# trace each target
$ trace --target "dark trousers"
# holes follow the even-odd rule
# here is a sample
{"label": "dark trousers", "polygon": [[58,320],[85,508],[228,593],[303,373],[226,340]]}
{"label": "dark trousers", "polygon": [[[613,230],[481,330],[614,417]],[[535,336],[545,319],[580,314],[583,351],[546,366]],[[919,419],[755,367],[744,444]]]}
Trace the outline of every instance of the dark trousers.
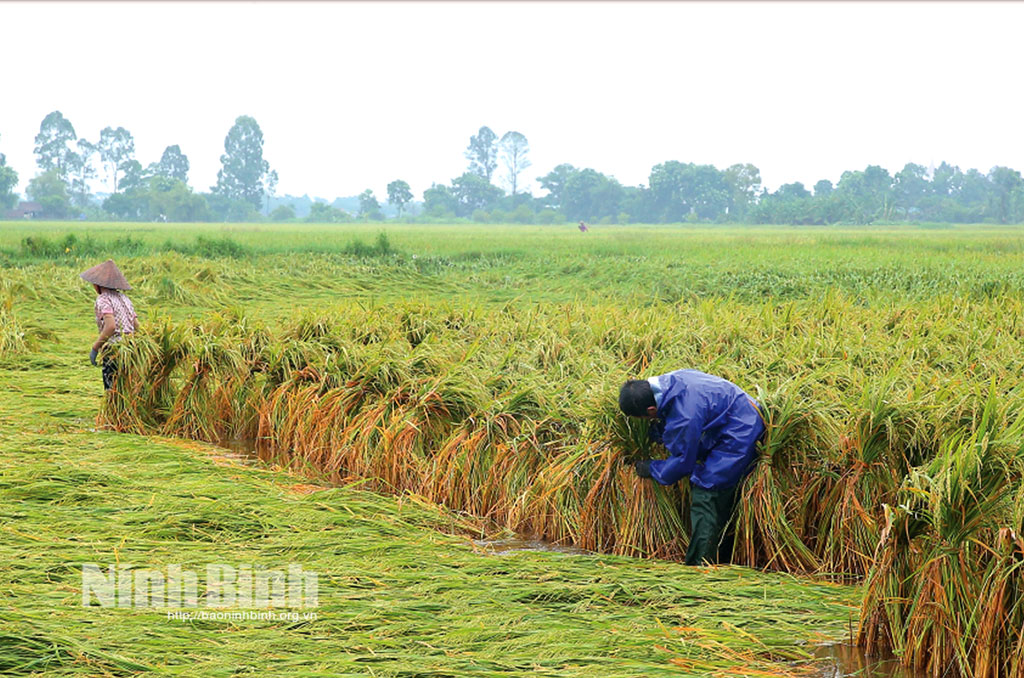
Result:
{"label": "dark trousers", "polygon": [[105,357],[102,361],[102,377],[105,390],[110,390],[112,386],[116,370],[116,366],[112,358]]}
{"label": "dark trousers", "polygon": [[691,536],[685,560],[686,565],[712,564],[730,561],[733,547],[733,533],[730,523],[736,506],[740,485],[720,490],[706,490],[691,483],[690,488],[691,501],[690,506]]}

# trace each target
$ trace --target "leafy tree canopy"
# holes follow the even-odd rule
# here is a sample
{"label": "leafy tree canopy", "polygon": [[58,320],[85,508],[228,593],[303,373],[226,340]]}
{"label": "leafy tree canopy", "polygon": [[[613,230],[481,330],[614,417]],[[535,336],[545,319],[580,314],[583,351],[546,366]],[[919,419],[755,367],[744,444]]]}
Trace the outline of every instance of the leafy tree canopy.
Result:
{"label": "leafy tree canopy", "polygon": [[65,176],[69,169],[75,162],[75,151],[71,145],[77,140],[77,135],[71,123],[64,117],[60,111],[53,111],[44,118],[40,126],[40,132],[36,135],[34,149],[39,167],[45,172],[55,169],[61,177]]}
{"label": "leafy tree canopy", "polygon": [[482,126],[476,135],[471,136],[470,143],[465,153],[466,158],[470,160],[469,172],[485,179],[490,182],[497,165],[497,135],[488,127]]}
{"label": "leafy tree canopy", "polygon": [[387,185],[388,202],[397,207],[399,219],[402,216],[404,206],[412,200],[413,196],[408,183],[402,180],[395,180]]}
{"label": "leafy tree canopy", "polygon": [[187,184],[187,176],[190,169],[190,164],[186,155],[182,153],[179,145],[172,145],[165,148],[159,161],[151,165],[149,169],[150,174],[162,176],[168,178],[176,179]]}
{"label": "leafy tree canopy", "polygon": [[39,203],[42,208],[44,217],[61,219],[69,215],[71,208],[71,203],[67,185],[56,166],[29,181],[26,191],[30,199]]}
{"label": "leafy tree canopy", "polygon": [[222,168],[218,171],[217,182],[212,190],[216,194],[230,199],[248,202],[255,208],[259,208],[264,192],[264,179],[269,169],[269,165],[263,157],[263,134],[258,124],[254,118],[244,115],[237,118],[225,139],[225,152],[221,157]]}

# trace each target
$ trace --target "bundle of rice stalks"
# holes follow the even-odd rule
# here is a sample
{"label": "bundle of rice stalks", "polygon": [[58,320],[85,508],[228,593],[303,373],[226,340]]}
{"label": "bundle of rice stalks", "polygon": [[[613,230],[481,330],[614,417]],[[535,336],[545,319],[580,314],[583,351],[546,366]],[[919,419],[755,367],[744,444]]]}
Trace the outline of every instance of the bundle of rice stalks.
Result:
{"label": "bundle of rice stalks", "polygon": [[814,524],[808,526],[807,535],[821,561],[822,574],[848,581],[857,580],[865,575],[873,562],[873,553],[879,539],[879,507],[892,502],[897,488],[912,466],[921,461],[922,429],[914,407],[918,404],[912,393],[904,404],[891,397],[898,384],[898,372],[892,371],[877,380],[866,384],[856,409],[843,415],[850,428],[839,434],[837,447],[823,457],[817,479],[807,493],[808,514],[814,516]]}
{"label": "bundle of rice stalks", "polygon": [[[769,424],[757,466],[745,483],[736,523],[735,561],[754,566],[847,579],[863,576],[871,566],[885,512],[908,470],[930,459],[951,431],[976,425],[985,398],[962,391],[963,376],[945,374],[945,364],[977,341],[996,350],[1005,338],[955,334],[961,312],[933,309],[949,332],[920,332],[897,346],[884,337],[900,326],[898,316],[871,314],[833,294],[824,308],[787,305],[770,312],[710,301],[665,312],[578,305],[526,309],[409,305],[365,308],[354,303],[329,313],[303,313],[275,336],[236,309],[176,327],[165,322],[148,335],[124,344],[124,366],[102,416],[114,427],[218,440],[233,438],[257,439],[263,455],[335,478],[362,477],[380,491],[411,491],[449,507],[487,517],[520,532],[604,551],[678,557],[686,548],[686,488],[661,488],[638,482],[624,462],[648,453],[644,428],[618,414],[613,395],[626,376],[694,366],[741,382],[753,378],[769,387],[757,393]],[[1005,363],[986,359],[969,378],[971,383],[1005,374]]]}
{"label": "bundle of rice stalks", "polygon": [[[744,481],[743,492],[736,517],[736,536],[734,544],[734,561],[749,565],[799,572],[817,572],[822,565],[803,537],[800,501],[810,495],[790,491],[807,483],[813,472],[812,466],[815,452],[823,444],[817,434],[829,423],[821,418],[810,403],[800,401],[795,393],[787,397],[784,390],[759,397],[765,417],[766,429],[756,470]],[[798,381],[789,381],[789,389],[798,393],[802,384]]]}
{"label": "bundle of rice stalks", "polygon": [[945,439],[934,458],[910,471],[898,493],[897,505],[888,509],[874,564],[866,580],[858,642],[871,650],[890,647],[901,657],[903,664],[936,676],[953,674],[979,678],[1024,675],[1024,606],[1019,595],[1024,589],[1024,543],[1020,532],[1024,515],[1024,455],[1024,417],[1007,425],[993,387],[976,427]]}
{"label": "bundle of rice stalks", "polygon": [[171,379],[181,363],[187,359],[193,348],[190,328],[185,325],[175,325],[165,318],[151,322],[152,327],[143,332],[131,334],[106,348],[117,366],[113,387],[102,404],[98,418],[100,423],[122,432],[150,432],[162,430],[177,396],[177,384]]}

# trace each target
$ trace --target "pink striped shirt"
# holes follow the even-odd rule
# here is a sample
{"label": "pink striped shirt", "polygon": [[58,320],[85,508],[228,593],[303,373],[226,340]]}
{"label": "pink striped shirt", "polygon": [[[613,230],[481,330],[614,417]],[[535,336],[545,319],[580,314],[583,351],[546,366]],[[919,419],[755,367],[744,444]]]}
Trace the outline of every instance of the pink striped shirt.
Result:
{"label": "pink striped shirt", "polygon": [[95,315],[98,328],[101,332],[103,328],[103,316],[108,313],[113,315],[115,322],[115,332],[108,341],[117,341],[122,335],[134,332],[134,324],[137,317],[130,299],[123,292],[115,290],[104,290],[101,294],[97,295],[95,303]]}

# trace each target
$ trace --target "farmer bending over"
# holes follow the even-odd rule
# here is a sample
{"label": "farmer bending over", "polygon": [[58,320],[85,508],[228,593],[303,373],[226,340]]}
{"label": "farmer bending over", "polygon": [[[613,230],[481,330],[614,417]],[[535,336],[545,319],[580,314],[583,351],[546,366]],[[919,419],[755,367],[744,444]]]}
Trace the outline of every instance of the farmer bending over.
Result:
{"label": "farmer bending over", "polygon": [[732,537],[724,535],[736,505],[739,483],[752,468],[757,455],[756,444],[765,429],[763,418],[755,401],[739,387],[724,379],[691,369],[683,369],[645,380],[629,380],[620,388],[619,407],[627,415],[651,420],[649,432],[652,440],[664,444],[670,455],[667,459],[641,459],[633,463],[637,476],[653,479],[663,485],[672,485],[686,476],[690,479],[690,506],[691,534],[685,562],[689,565],[727,561],[731,558]]}
{"label": "farmer bending over", "polygon": [[[106,343],[114,343],[124,335],[138,330],[138,320],[131,301],[121,290],[130,290],[131,286],[112,260],[108,260],[80,274],[81,278],[92,284],[97,294],[95,302],[95,317],[100,334],[90,350],[90,361],[95,367],[99,353]],[[109,390],[113,382],[116,366],[111,356],[104,355],[102,361],[102,377],[105,390]]]}

